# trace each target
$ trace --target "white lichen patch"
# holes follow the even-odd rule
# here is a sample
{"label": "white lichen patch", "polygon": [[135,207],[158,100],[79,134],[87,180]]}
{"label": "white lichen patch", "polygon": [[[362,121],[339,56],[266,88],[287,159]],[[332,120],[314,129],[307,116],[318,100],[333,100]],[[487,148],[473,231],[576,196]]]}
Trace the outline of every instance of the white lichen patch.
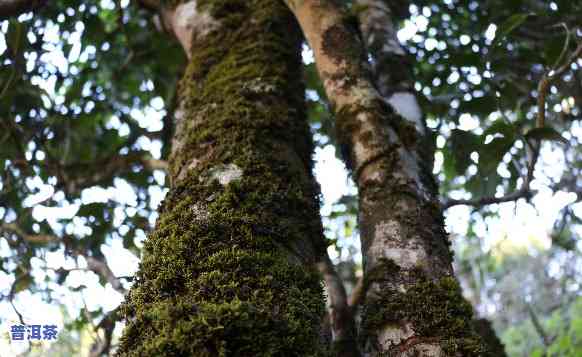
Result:
{"label": "white lichen patch", "polygon": [[391,38],[386,41],[382,48],[382,52],[390,54],[400,55],[402,56],[406,55],[406,53],[400,45],[400,43],[395,39]]}
{"label": "white lichen patch", "polygon": [[420,168],[418,164],[419,159],[415,152],[408,151],[403,147],[398,148],[399,160],[402,168],[399,172],[395,173],[395,177],[399,177],[404,181],[412,180],[415,184],[417,189],[417,194],[425,199],[428,199],[427,192],[421,180],[420,175]]}
{"label": "white lichen patch", "polygon": [[241,179],[243,175],[243,171],[237,165],[233,164],[228,164],[226,165],[218,165],[210,169],[201,179],[206,179],[210,181],[217,180],[221,185],[225,186],[234,181]]}
{"label": "white lichen patch", "polygon": [[437,357],[442,357],[447,356],[443,350],[440,345],[436,344],[421,343],[414,346],[414,349],[410,351],[410,356],[416,356]]}
{"label": "white lichen patch", "polygon": [[185,51],[188,57],[190,56],[193,40],[196,38],[203,38],[211,32],[219,28],[220,23],[214,19],[211,15],[206,12],[200,12],[197,8],[197,1],[189,1],[179,4],[172,12],[169,20],[172,29]]}
{"label": "white lichen patch", "polygon": [[420,265],[428,259],[427,253],[414,237],[408,237],[404,236],[404,231],[400,223],[395,220],[387,220],[376,225],[374,234],[374,238],[370,248],[369,256],[386,258],[393,261],[399,266],[405,269],[410,269]]}
{"label": "white lichen patch", "polygon": [[389,324],[383,327],[380,332],[378,336],[378,341],[380,345],[384,347],[384,350],[388,350],[391,346],[399,344],[403,341],[413,336],[414,335],[414,331],[411,324],[408,323],[403,326],[393,325],[395,324]]}
{"label": "white lichen patch", "polygon": [[392,94],[388,100],[388,102],[395,111],[404,118],[408,121],[414,124],[416,128],[419,133],[424,135],[425,131],[422,120],[422,112],[415,95],[409,92],[397,92]]}
{"label": "white lichen patch", "polygon": [[245,84],[243,90],[248,91],[256,93],[273,93],[276,91],[277,87],[273,84],[265,83],[263,79],[259,78],[256,79],[251,81]]}
{"label": "white lichen patch", "polygon": [[196,221],[205,221],[209,218],[209,214],[206,208],[199,204],[194,203],[196,204],[190,205],[190,210],[194,213]]}

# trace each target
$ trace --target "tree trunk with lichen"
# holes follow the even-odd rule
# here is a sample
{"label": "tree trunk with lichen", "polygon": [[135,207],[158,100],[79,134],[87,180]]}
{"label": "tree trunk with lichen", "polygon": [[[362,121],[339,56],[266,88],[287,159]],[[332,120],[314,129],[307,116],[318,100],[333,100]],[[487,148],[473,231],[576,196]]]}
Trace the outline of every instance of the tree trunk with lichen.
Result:
{"label": "tree trunk with lichen", "polygon": [[[409,1],[393,2],[389,3],[383,0],[356,0],[356,6],[363,43],[371,57],[371,69],[374,81],[380,94],[394,109],[401,116],[415,126],[420,145],[416,146],[421,168],[430,181],[433,196],[437,196],[438,190],[432,183],[430,176],[433,167],[434,147],[432,135],[426,124],[423,113],[416,96],[410,56],[398,42],[396,22],[400,21],[407,13],[402,9],[408,6]],[[492,356],[505,356],[504,348],[491,326],[490,322],[485,319],[472,319],[472,325],[475,331],[481,338],[487,349],[487,353]]]}
{"label": "tree trunk with lichen", "polygon": [[[380,67],[371,68],[352,15],[345,12],[333,0],[286,0],[295,14],[314,52],[318,70],[336,117],[337,134],[340,142],[348,148],[349,155],[346,159],[359,190],[359,222],[364,262],[364,300],[359,333],[362,351],[365,356],[478,356],[484,353],[481,341],[471,327],[472,308],[463,298],[458,284],[453,275],[450,245],[443,223],[443,217],[437,197],[437,187],[428,164],[432,159],[425,151],[422,141],[427,132],[417,107],[410,107],[418,103],[408,90],[391,101],[388,92],[379,92],[378,84],[388,89],[390,78],[379,77],[376,84],[372,73]],[[365,8],[369,16],[378,15]],[[377,24],[368,23],[368,28],[372,28]]]}
{"label": "tree trunk with lichen", "polygon": [[311,269],[324,249],[318,209],[318,188],[312,176],[312,144],[304,110],[300,52],[301,37],[292,15],[282,2],[275,0],[201,0],[169,5],[164,10],[164,20],[172,29],[189,55],[189,63],[180,87],[180,104],[170,164],[171,189],[159,210],[160,215],[155,230],[147,239],[137,279],[122,307],[127,323],[119,350],[121,356],[308,356],[320,353],[320,322],[325,309],[319,275]]}

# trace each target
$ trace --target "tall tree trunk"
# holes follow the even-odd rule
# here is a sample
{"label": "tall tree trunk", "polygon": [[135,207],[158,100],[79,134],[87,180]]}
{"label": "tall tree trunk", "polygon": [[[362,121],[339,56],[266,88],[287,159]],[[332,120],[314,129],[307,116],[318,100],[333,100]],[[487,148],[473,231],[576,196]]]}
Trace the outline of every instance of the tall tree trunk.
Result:
{"label": "tall tree trunk", "polygon": [[[420,144],[417,149],[420,160],[419,166],[423,167],[428,176],[433,169],[434,143],[433,138],[428,128],[414,88],[414,79],[410,55],[406,51],[400,44],[397,35],[398,28],[396,24],[400,19],[403,6],[407,7],[409,1],[393,2],[389,5],[387,1],[381,0],[357,0],[356,3],[359,8],[359,28],[361,32],[364,45],[368,52],[372,56],[371,67],[373,78],[380,94],[394,109],[401,116],[415,126]],[[472,322],[473,329],[481,338],[490,355],[500,357],[505,356],[503,345],[497,337],[489,321],[475,318]],[[437,188],[433,187],[433,193],[436,197],[438,193]]]}
{"label": "tall tree trunk", "polygon": [[319,354],[320,324],[324,311],[322,290],[318,273],[311,269],[324,249],[318,202],[318,188],[312,176],[312,144],[304,109],[304,89],[301,81],[300,32],[291,14],[280,0],[203,0],[177,4],[164,10],[164,21],[170,26],[189,54],[190,61],[179,90],[181,100],[170,162],[171,189],[159,211],[160,215],[155,230],[147,239],[139,272],[122,310],[128,320],[119,351],[121,356],[308,356]]}
{"label": "tall tree trunk", "polygon": [[480,340],[471,327],[472,308],[463,298],[458,284],[453,275],[450,245],[443,224],[442,212],[437,197],[437,188],[425,155],[421,154],[422,117],[415,117],[414,124],[403,118],[395,104],[383,98],[375,86],[364,49],[348,15],[333,0],[286,0],[294,12],[314,52],[319,73],[336,116],[338,138],[349,148],[350,156],[347,161],[359,190],[359,221],[364,261],[365,299],[360,329],[363,351],[366,356],[431,356],[452,355],[469,356],[482,354],[483,348]]}

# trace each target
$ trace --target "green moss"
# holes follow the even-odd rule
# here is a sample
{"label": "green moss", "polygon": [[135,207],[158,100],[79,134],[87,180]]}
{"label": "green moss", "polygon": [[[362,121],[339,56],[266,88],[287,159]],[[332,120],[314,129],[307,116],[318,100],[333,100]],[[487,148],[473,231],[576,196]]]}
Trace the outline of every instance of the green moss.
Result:
{"label": "green moss", "polygon": [[[319,216],[319,190],[311,174],[313,146],[305,116],[300,53],[301,35],[288,9],[277,0],[204,0],[197,3],[222,24],[220,28],[194,43],[192,56],[179,90],[185,114],[177,126],[174,140],[178,145],[170,160],[171,189],[159,210],[160,215],[155,229],[145,243],[143,257],[135,283],[121,309],[128,322],[118,353],[125,356],[307,356],[323,353],[319,342],[319,325],[325,310],[321,281],[317,273],[307,268],[325,248]],[[223,186],[209,174],[226,165],[237,165],[243,176]]]}
{"label": "green moss", "polygon": [[490,321],[486,319],[482,318],[483,319],[474,319],[472,322],[473,327],[476,332],[481,338],[487,348],[488,356],[495,357],[506,357],[505,347],[504,345],[496,334]]}
{"label": "green moss", "polygon": [[[416,338],[430,340],[434,337],[439,339],[442,348],[448,356],[481,356],[485,352],[479,336],[474,333],[471,326],[472,306],[463,298],[459,284],[454,277],[444,277],[437,280],[429,279],[420,268],[404,271],[394,262],[389,259],[384,259],[369,277],[368,284],[375,282],[380,284],[381,288],[378,295],[366,303],[362,318],[362,335],[372,334],[391,324],[398,326],[404,321],[412,324]],[[401,291],[396,285],[401,284],[406,287],[406,292]],[[385,279],[391,280],[391,284],[382,284]],[[398,283],[394,283],[394,277],[398,272]]]}

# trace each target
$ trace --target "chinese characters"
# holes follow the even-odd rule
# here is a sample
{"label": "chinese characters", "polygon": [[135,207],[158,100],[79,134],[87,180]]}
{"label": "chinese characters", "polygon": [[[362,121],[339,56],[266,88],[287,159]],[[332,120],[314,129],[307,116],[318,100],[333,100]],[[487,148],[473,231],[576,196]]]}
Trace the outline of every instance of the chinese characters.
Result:
{"label": "chinese characters", "polygon": [[12,325],[10,330],[11,340],[13,341],[36,340],[56,340],[58,332],[56,325]]}

